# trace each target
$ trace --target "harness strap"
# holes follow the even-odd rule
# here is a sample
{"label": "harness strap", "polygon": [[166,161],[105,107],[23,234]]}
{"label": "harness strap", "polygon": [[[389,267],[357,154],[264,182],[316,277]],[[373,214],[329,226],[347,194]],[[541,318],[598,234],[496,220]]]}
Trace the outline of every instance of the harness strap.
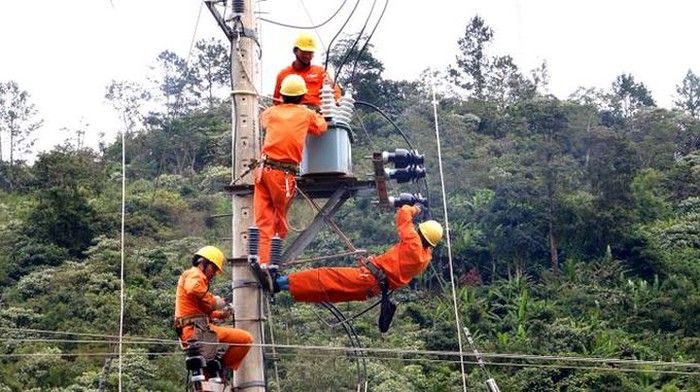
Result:
{"label": "harness strap", "polygon": [[209,319],[206,315],[202,314],[196,314],[194,315],[181,317],[179,318],[175,318],[174,325],[176,329],[180,329],[186,327],[184,326],[192,325],[196,324],[200,322],[203,322],[208,325]]}
{"label": "harness strap", "polygon": [[299,170],[299,165],[295,163],[286,162],[273,160],[263,156],[262,163],[264,167],[268,167],[272,169],[278,170],[291,173],[298,176]]}
{"label": "harness strap", "polygon": [[388,277],[384,271],[369,260],[362,258],[361,261],[362,265],[366,267],[375,278],[377,281],[381,289],[383,298],[388,292],[389,285],[388,282]]}

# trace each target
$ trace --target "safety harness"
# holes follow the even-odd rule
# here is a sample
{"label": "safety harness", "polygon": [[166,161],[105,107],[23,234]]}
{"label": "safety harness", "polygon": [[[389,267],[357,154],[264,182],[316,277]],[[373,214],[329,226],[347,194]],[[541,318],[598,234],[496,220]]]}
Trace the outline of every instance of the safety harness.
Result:
{"label": "safety harness", "polygon": [[[184,328],[190,325],[194,327],[194,334],[190,340],[194,340],[206,343],[214,343],[212,344],[206,344],[200,349],[201,353],[205,359],[210,360],[216,356],[218,349],[218,339],[216,335],[209,327],[209,317],[203,314],[196,314],[194,315],[175,318],[174,323],[174,327],[179,338],[181,338]],[[182,349],[186,349],[186,345],[181,342]]]}
{"label": "safety harness", "polygon": [[299,171],[299,165],[294,163],[273,160],[264,156],[261,161],[264,167],[268,167],[272,169],[278,170],[296,175],[298,175]]}
{"label": "safety harness", "polygon": [[388,331],[396,311],[397,305],[390,299],[389,286],[389,281],[385,272],[371,261],[372,260],[361,259],[361,263],[367,268],[377,281],[381,291],[381,296],[380,315],[378,321],[378,325],[380,332],[384,333]]}

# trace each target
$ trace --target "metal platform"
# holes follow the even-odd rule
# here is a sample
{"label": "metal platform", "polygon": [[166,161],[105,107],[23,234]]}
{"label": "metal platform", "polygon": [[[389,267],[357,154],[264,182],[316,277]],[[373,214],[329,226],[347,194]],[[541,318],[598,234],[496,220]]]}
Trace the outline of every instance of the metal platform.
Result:
{"label": "metal platform", "polygon": [[[310,197],[314,199],[325,198],[329,198],[339,189],[344,188],[348,193],[347,197],[356,196],[367,196],[375,192],[376,184],[374,180],[359,180],[353,176],[323,175],[316,174],[296,177],[296,183],[298,188]],[[226,186],[224,189],[231,194],[237,196],[243,196],[252,194],[253,190],[253,185],[241,184],[240,185]]]}

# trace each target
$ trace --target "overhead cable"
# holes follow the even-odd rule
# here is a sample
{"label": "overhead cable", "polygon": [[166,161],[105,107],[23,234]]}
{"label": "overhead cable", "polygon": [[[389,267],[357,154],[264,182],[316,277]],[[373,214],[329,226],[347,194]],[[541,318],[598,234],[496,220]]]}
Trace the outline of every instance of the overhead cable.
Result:
{"label": "overhead cable", "polygon": [[262,17],[258,17],[260,20],[276,25],[289,28],[302,29],[315,29],[323,26],[330,22],[341,10],[344,6],[347,0],[343,0],[343,1],[336,11],[326,20],[320,24],[309,26],[302,26],[290,24],[285,23],[272,20]]}
{"label": "overhead cable", "polygon": [[341,73],[342,69],[351,55],[353,51],[361,39],[364,32],[368,24],[373,12],[377,2],[377,0],[373,0],[372,5],[365,21],[361,29],[351,47],[347,51],[346,55],[343,58],[335,73],[335,77],[334,82],[337,81]]}
{"label": "overhead cable", "polygon": [[[480,353],[483,358],[554,362],[566,362],[616,365],[612,370],[621,369],[618,366],[656,368],[683,368],[696,370],[690,374],[700,374],[700,363],[659,361],[611,358],[595,357],[580,357],[549,355],[521,354],[516,353]],[[297,350],[296,356],[309,356],[306,351],[317,353],[326,351],[335,352],[340,356],[347,357],[348,353],[362,352],[377,359],[389,359],[393,358],[379,355],[409,355],[455,357],[460,355],[458,351],[423,350],[360,347],[300,345],[288,344],[264,344],[254,343],[249,346],[283,350]],[[114,355],[114,352],[85,352],[83,353],[26,353],[0,354],[1,357],[50,356]],[[181,354],[183,351],[179,350],[171,352],[148,352],[147,355],[158,355]],[[153,341],[128,341],[124,344],[153,344]],[[210,343],[222,346],[241,346],[245,344],[227,343]],[[179,342],[175,340],[168,340],[162,339],[162,343],[168,343],[179,347]],[[505,366],[504,362],[495,362],[491,361],[484,363]],[[142,354],[127,351],[123,355],[135,355]],[[0,341],[11,341],[14,339],[1,338]],[[554,367],[570,367],[561,365],[546,365]],[[458,359],[444,360],[457,363]],[[54,340],[44,340],[48,343],[55,342]],[[72,343],[78,343],[81,341],[65,341]],[[435,359],[413,359],[429,361]],[[41,342],[42,340],[33,340],[30,342]],[[467,357],[472,357],[472,354],[466,354]],[[632,369],[643,371],[648,369]],[[94,341],[88,341],[85,343],[94,343]],[[282,353],[277,355],[292,355]],[[397,357],[397,359],[410,359]]]}
{"label": "overhead cable", "polygon": [[325,62],[324,69],[327,70],[332,48],[334,42],[343,30],[349,21],[352,17],[358,6],[361,0],[357,0],[355,4],[348,17],[338,31],[331,40],[329,44],[328,49],[326,52],[326,57]]}
{"label": "overhead cable", "polygon": [[357,65],[360,58],[362,54],[368,45],[373,35],[380,23],[383,17],[388,6],[389,0],[385,0],[385,3],[381,13],[378,19],[368,37],[360,50],[357,55],[354,62],[349,80],[349,84],[353,83]]}

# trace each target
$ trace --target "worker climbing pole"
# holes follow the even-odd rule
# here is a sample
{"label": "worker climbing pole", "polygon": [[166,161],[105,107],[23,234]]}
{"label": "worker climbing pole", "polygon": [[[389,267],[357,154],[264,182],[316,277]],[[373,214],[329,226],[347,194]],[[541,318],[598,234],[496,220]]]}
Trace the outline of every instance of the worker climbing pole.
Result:
{"label": "worker climbing pole", "polygon": [[[258,57],[255,51],[257,43],[251,0],[231,0],[227,5],[227,0],[204,1],[208,8],[231,43],[232,119],[232,178],[247,186],[252,186],[252,176],[238,177],[249,169],[248,165],[255,161],[259,150],[258,97],[252,78],[256,74]],[[262,306],[264,299],[262,291],[248,264],[248,228],[253,225],[253,199],[249,193],[232,195],[232,280],[235,327],[248,331],[253,337],[254,343],[263,343],[262,326]],[[252,348],[234,375],[234,391],[266,391],[262,347],[258,346]],[[224,16],[219,12],[223,8]]]}

